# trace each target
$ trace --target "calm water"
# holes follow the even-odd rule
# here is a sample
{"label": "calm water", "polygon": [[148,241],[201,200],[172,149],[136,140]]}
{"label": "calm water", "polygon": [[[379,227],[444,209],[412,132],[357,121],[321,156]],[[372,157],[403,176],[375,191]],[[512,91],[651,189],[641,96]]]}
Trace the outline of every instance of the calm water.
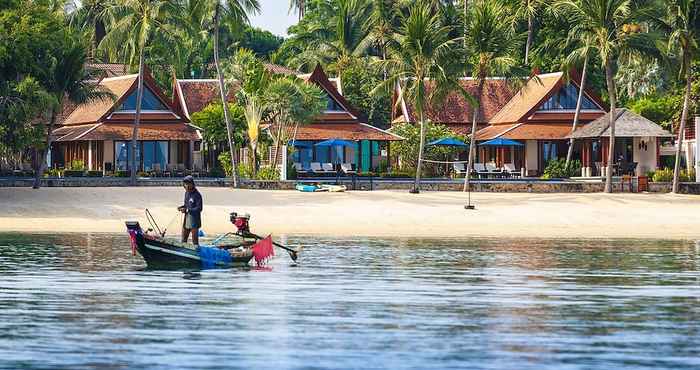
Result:
{"label": "calm water", "polygon": [[203,271],[199,279],[189,279],[180,271],[146,271],[140,258],[131,256],[128,241],[123,235],[0,235],[0,369],[114,369],[233,368],[264,369],[380,368],[403,369],[483,368],[488,369],[700,369],[700,250],[690,243],[597,242],[593,245],[560,241],[294,239],[289,242],[306,245],[299,266],[290,266],[287,255],[278,254],[268,270],[242,269]]}

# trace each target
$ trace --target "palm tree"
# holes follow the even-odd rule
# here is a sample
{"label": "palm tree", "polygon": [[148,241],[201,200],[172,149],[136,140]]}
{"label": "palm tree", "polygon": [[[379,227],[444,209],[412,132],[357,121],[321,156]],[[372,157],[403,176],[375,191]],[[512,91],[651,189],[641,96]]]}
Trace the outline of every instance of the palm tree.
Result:
{"label": "palm tree", "polygon": [[299,17],[299,21],[301,21],[305,14],[306,8],[306,0],[291,0],[290,3],[290,9],[289,7],[290,12],[295,10],[296,11],[297,11]]}
{"label": "palm tree", "polygon": [[62,48],[58,49],[60,55],[56,56],[48,69],[43,71],[43,75],[39,77],[53,101],[50,108],[46,133],[45,148],[35,148],[36,163],[34,185],[35,190],[40,187],[40,181],[46,168],[45,152],[51,149],[53,137],[53,131],[58,117],[62,112],[63,105],[67,102],[77,106],[94,100],[114,98],[111,93],[93,82],[98,79],[97,71],[86,69],[87,51],[85,47],[79,40],[68,38]]}
{"label": "palm tree", "polygon": [[[381,54],[381,61],[387,60],[387,46],[392,40],[394,24],[397,17],[397,9],[395,6],[395,0],[372,0],[371,5],[371,12],[367,22],[366,36],[357,47],[360,49],[367,49],[374,48],[378,49]],[[385,70],[383,73],[385,80],[387,77],[387,73]]]}
{"label": "palm tree", "polygon": [[[574,118],[572,126],[572,133],[576,131],[579,122],[581,109],[584,96],[590,57],[593,50],[593,44],[594,40],[589,36],[581,36],[581,46],[568,55],[564,65],[564,70],[567,71],[573,66],[578,65],[583,59],[580,78],[579,91]],[[575,139],[572,137],[570,141],[566,159],[566,167],[568,168],[572,157]],[[575,40],[580,40],[575,34],[571,37]]]}
{"label": "palm tree", "polygon": [[667,3],[667,15],[660,23],[664,31],[668,32],[668,47],[670,51],[677,53],[680,61],[679,79],[685,78],[685,88],[683,106],[679,128],[676,152],[672,190],[673,193],[678,193],[679,189],[680,163],[681,151],[688,114],[692,83],[692,72],[690,71],[691,63],[698,54],[698,23],[700,22],[699,13],[699,3],[693,0],[669,0]]}
{"label": "palm tree", "polygon": [[529,64],[529,57],[534,37],[534,21],[540,10],[547,5],[548,0],[516,0],[514,4],[516,19],[524,19],[527,23],[527,38],[525,46],[525,54],[524,58],[525,64]]}
{"label": "palm tree", "polygon": [[123,2],[115,3],[112,9],[118,21],[112,25],[110,30],[102,41],[103,47],[113,50],[124,50],[131,65],[138,56],[138,72],[137,95],[135,118],[131,143],[132,154],[130,164],[130,185],[136,185],[137,167],[136,156],[138,144],[137,138],[140,125],[143,94],[143,85],[145,62],[145,50],[153,36],[159,31],[165,31],[164,25],[170,20],[170,15],[174,13],[177,5],[173,0],[123,0]]}
{"label": "palm tree", "polygon": [[111,11],[113,8],[111,3],[110,5],[111,0],[107,1],[101,0],[82,0],[78,9],[70,14],[69,21],[71,25],[88,33],[93,41],[92,53],[94,54],[101,42],[107,34],[107,25],[112,24],[115,20]]}
{"label": "palm tree", "polygon": [[636,24],[639,19],[648,14],[646,10],[634,6],[632,0],[561,0],[554,6],[562,8],[572,18],[575,32],[582,37],[588,37],[592,38],[604,68],[610,104],[610,126],[609,147],[607,163],[609,169],[606,173],[605,192],[612,193],[612,168],[615,158],[615,123],[617,115],[617,91],[615,79],[615,70],[617,66],[617,59],[629,53],[647,53],[652,54],[659,51],[651,41],[650,35],[637,32],[629,32],[629,24]]}
{"label": "palm tree", "polygon": [[[421,171],[425,144],[426,108],[429,103],[441,101],[449,92],[458,88],[457,78],[459,58],[456,54],[458,47],[458,40],[450,36],[453,27],[441,24],[440,15],[434,11],[435,2],[428,0],[418,0],[410,7],[407,15],[401,17],[395,43],[389,44],[389,58],[379,64],[388,71],[388,78],[374,90],[375,94],[382,89],[389,90],[399,85],[403,97],[412,102],[420,123],[420,140],[414,186],[411,192],[416,193],[420,192]],[[432,80],[434,85],[430,90],[425,80]]]}
{"label": "palm tree", "polygon": [[219,55],[219,41],[221,20],[239,24],[248,22],[248,13],[253,12],[258,12],[260,8],[259,4],[257,0],[212,0],[214,9],[213,16],[214,48],[214,60],[219,84],[220,96],[223,106],[224,117],[226,125],[232,165],[233,186],[238,187],[237,178],[235,148],[233,138],[233,128],[231,124],[229,115],[227,97],[228,96],[221,67]]}
{"label": "palm tree", "polygon": [[[519,39],[512,26],[513,20],[508,8],[499,3],[486,0],[478,0],[473,3],[467,18],[466,32],[467,36],[465,40],[466,50],[473,77],[477,82],[477,89],[474,99],[477,103],[482,96],[486,78],[490,76],[504,76],[509,78],[522,73],[516,57]],[[479,104],[474,102],[472,116],[471,141],[469,152],[467,171],[472,169],[474,160],[476,143],[475,138],[479,113]],[[470,176],[466,175],[464,183],[464,191],[470,190]],[[521,81],[517,79],[512,82]]]}

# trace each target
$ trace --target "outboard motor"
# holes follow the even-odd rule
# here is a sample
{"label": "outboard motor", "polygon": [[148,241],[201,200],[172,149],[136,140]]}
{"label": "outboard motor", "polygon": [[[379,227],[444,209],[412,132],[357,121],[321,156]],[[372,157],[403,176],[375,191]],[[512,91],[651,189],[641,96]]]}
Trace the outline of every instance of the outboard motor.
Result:
{"label": "outboard motor", "polygon": [[236,227],[238,235],[246,235],[250,234],[250,230],[249,225],[250,215],[246,214],[240,215],[233,211],[230,215],[230,220],[232,224]]}

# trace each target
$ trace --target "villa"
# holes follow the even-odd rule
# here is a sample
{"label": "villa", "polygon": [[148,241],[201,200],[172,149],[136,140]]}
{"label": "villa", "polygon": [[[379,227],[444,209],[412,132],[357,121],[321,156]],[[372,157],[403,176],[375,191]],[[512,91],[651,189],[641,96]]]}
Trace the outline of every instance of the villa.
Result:
{"label": "villa", "polygon": [[[53,133],[54,141],[51,150],[51,167],[69,167],[72,162],[77,160],[82,161],[87,169],[107,172],[131,170],[130,160],[133,154],[131,142],[134,124],[137,94],[138,75],[132,74],[105,78],[99,81],[100,86],[113,94],[114,99],[105,99],[91,102],[77,107],[67,107],[64,113],[65,117]],[[192,126],[181,110],[168,99],[147,70],[144,76],[144,91],[141,120],[138,136],[137,158],[138,166],[137,171],[163,171],[197,167],[202,165],[201,151],[201,134],[196,127]]]}
{"label": "villa", "polygon": [[[606,104],[587,87],[584,92],[578,130],[572,134],[572,129],[581,78],[573,71],[568,81],[563,72],[534,75],[514,94],[504,79],[494,78],[486,81],[484,92],[480,98],[481,106],[478,118],[478,130],[475,138],[476,144],[499,138],[516,141],[520,146],[493,147],[479,146],[476,162],[493,162],[499,167],[510,162],[526,176],[540,176],[549,160],[566,157],[570,138],[583,139],[575,141],[574,158],[583,161],[582,176],[601,176],[607,168],[607,153],[609,146],[604,118],[608,109]],[[660,159],[660,139],[672,136],[657,124],[626,110],[622,110],[615,144],[615,157],[630,163],[636,163],[634,171],[639,175],[658,168]],[[457,134],[468,134],[471,129],[471,115],[472,109],[467,101],[456,94],[451,94],[443,105],[444,109],[430,107],[427,117],[433,122],[445,124]],[[402,100],[399,105],[401,109],[395,112],[393,123],[415,122],[410,104]],[[476,81],[469,78],[461,79],[462,87],[471,92],[476,90]],[[396,96],[402,96],[397,86]],[[588,126],[594,124],[598,130]]]}
{"label": "villa", "polygon": [[[274,73],[294,75],[309,83],[313,83],[324,91],[327,103],[325,111],[311,123],[300,125],[294,137],[295,152],[292,159],[303,168],[308,168],[311,162],[328,163],[350,163],[358,170],[364,172],[377,169],[389,161],[389,142],[403,139],[401,137],[367,124],[365,115],[350,104],[342,95],[342,81],[338,78],[329,78],[321,66],[317,66],[311,74],[298,74],[286,68],[268,64],[266,68]],[[219,99],[217,79],[176,79],[174,83],[176,105],[182,109],[186,118],[190,119],[191,115]],[[356,146],[338,148],[319,146],[314,144],[331,139],[338,139],[352,142]],[[275,136],[275,129],[268,124],[264,126],[268,135]],[[236,91],[229,91],[228,98],[232,101]]]}

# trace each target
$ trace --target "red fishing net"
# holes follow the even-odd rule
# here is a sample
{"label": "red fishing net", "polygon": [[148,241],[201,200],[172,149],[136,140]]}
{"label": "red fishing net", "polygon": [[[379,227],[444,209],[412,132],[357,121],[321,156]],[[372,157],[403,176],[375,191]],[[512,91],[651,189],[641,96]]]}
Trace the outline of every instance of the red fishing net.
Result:
{"label": "red fishing net", "polygon": [[253,250],[253,255],[256,262],[257,266],[261,266],[265,265],[270,257],[274,256],[274,249],[272,239],[270,235],[254,244],[252,248]]}

